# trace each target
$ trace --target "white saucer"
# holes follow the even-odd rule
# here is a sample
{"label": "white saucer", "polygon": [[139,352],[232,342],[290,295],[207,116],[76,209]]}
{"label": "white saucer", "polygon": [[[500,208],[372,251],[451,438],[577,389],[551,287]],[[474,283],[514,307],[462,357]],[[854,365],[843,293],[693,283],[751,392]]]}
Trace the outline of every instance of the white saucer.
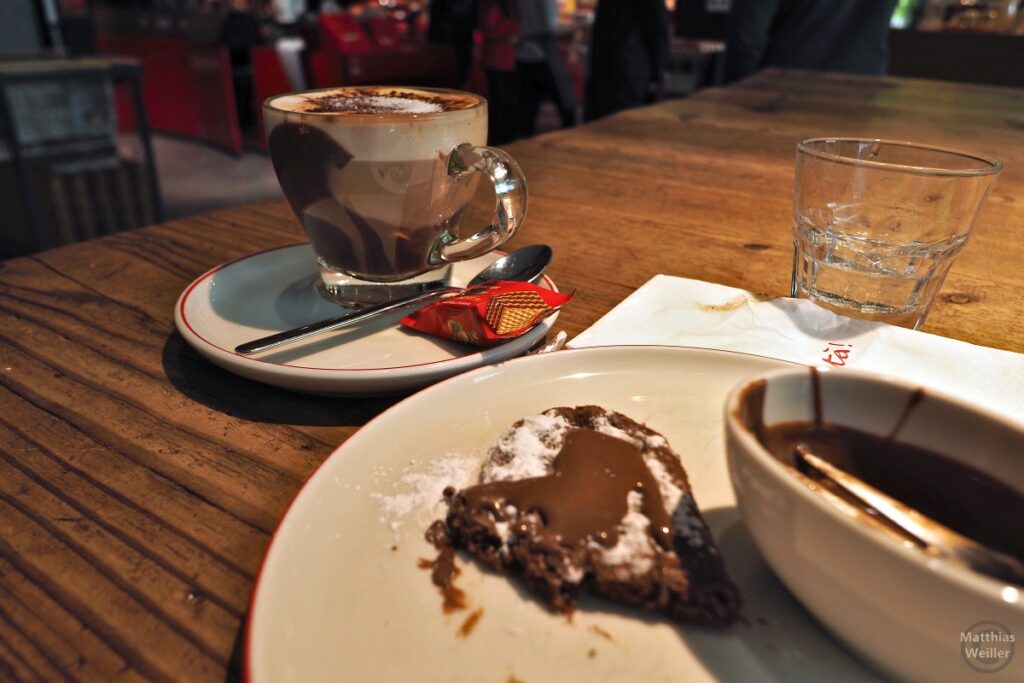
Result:
{"label": "white saucer", "polygon": [[[186,341],[203,356],[226,370],[253,380],[304,393],[339,395],[363,395],[396,393],[416,389],[470,369],[518,356],[544,338],[558,316],[553,313],[524,335],[488,349],[464,345],[410,331],[400,326],[401,312],[251,358],[232,351],[243,342],[340,314],[348,310],[327,300],[313,288],[319,274],[310,244],[304,243],[256,253],[211,269],[188,286],[179,298],[175,310],[175,325]],[[452,284],[462,286],[497,257],[497,253],[453,265]],[[553,282],[545,276],[540,285],[558,291]]]}

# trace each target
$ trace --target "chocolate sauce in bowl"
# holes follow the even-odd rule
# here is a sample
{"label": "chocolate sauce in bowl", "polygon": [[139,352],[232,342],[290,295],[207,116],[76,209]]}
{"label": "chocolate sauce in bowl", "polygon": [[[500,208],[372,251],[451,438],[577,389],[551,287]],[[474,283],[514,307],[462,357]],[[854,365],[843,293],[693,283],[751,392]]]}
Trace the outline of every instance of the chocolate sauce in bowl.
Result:
{"label": "chocolate sauce in bowl", "polygon": [[[795,467],[794,450],[799,443],[805,445],[812,453],[916,510],[965,536],[991,548],[1024,560],[1024,534],[1019,526],[1024,517],[1024,493],[988,474],[943,454],[897,440],[898,434],[908,417],[926,396],[922,390],[913,391],[891,434],[881,436],[825,421],[822,417],[819,379],[815,370],[811,379],[815,386],[813,419],[765,425],[763,419],[764,383],[749,388],[743,400],[746,424],[769,453],[788,467]],[[867,514],[874,515],[874,510],[821,479],[820,483]]]}
{"label": "chocolate sauce in bowl", "polygon": [[891,439],[834,424],[826,423],[819,426],[807,421],[777,423],[765,428],[763,444],[771,454],[788,466],[794,466],[793,451],[797,444],[805,444],[812,453],[880,490],[903,503],[965,536],[996,550],[1024,559],[1024,535],[1018,523],[1024,518],[1024,495],[1006,484],[980,471],[941,454]]}

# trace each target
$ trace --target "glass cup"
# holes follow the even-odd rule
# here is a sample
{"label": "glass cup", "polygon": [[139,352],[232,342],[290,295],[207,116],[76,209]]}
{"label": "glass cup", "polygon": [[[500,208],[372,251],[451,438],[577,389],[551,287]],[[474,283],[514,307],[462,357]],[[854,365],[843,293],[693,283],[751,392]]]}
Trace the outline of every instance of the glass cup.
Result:
{"label": "glass cup", "polygon": [[[502,150],[485,146],[487,135],[487,103],[483,98],[468,92],[424,88],[363,86],[336,88],[275,96],[264,101],[263,112],[271,158],[283,192],[305,229],[320,266],[321,284],[328,295],[346,305],[359,307],[387,301],[448,284],[452,262],[474,258],[490,252],[510,238],[522,223],[528,205],[525,178],[515,161]],[[459,222],[472,199],[481,174],[491,182],[497,203],[491,224],[469,237],[459,236]]]}
{"label": "glass cup", "polygon": [[965,244],[1000,171],[1001,163],[986,157],[904,142],[865,139],[808,139],[798,144],[794,206],[794,253],[791,296],[811,299],[821,306],[842,315],[875,320],[916,329],[923,324],[954,258]]}

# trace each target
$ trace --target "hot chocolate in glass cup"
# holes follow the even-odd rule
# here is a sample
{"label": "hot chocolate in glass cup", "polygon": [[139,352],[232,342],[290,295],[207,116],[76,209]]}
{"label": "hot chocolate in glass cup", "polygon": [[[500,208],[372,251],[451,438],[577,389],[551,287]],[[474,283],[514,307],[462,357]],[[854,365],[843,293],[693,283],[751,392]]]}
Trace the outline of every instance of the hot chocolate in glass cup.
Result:
{"label": "hot chocolate in glass cup", "polygon": [[[391,300],[449,284],[452,262],[483,256],[513,236],[525,216],[527,201],[525,180],[516,162],[503,150],[487,147],[487,103],[481,96],[461,91],[389,86],[357,86],[287,94],[270,98],[262,105],[271,158],[283,192],[301,222],[317,256],[324,291],[344,305],[359,307]],[[493,183],[497,206],[491,224],[478,232],[462,237],[459,222],[473,198],[481,173]]]}

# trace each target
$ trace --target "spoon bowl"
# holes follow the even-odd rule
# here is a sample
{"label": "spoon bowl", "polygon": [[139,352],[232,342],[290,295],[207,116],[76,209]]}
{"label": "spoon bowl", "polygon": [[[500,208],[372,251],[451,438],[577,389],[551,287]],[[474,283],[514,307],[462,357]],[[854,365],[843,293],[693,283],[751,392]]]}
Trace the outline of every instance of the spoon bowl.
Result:
{"label": "spoon bowl", "polygon": [[531,282],[539,278],[549,265],[553,255],[551,248],[547,245],[530,245],[516,250],[497,259],[479,273],[469,282],[469,286],[476,286],[492,280],[521,281]]}
{"label": "spoon bowl", "polygon": [[[415,307],[422,307],[447,295],[465,290],[457,287],[445,287],[352,312],[263,337],[237,346],[234,352],[244,355],[250,355],[311,338],[322,333],[347,327],[398,310]],[[469,281],[469,287],[475,287],[492,280],[532,281],[540,277],[549,265],[554,253],[548,245],[531,245],[514,251],[499,258],[481,271]]]}

